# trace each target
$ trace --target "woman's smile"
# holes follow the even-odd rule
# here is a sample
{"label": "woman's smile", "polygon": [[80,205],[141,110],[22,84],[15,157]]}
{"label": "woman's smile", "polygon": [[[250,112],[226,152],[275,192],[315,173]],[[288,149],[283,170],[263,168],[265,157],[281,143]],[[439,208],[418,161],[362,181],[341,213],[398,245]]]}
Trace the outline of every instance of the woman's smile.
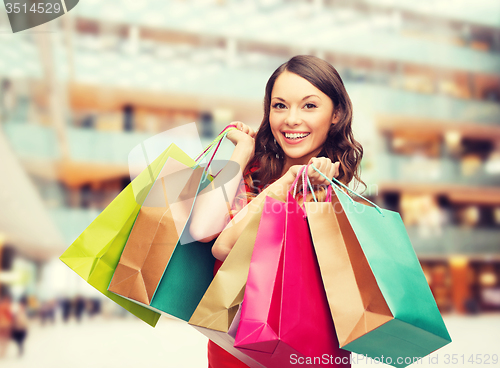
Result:
{"label": "woman's smile", "polygon": [[305,132],[285,131],[280,132],[282,133],[285,138],[285,142],[289,144],[297,144],[303,141],[311,134],[309,132]]}

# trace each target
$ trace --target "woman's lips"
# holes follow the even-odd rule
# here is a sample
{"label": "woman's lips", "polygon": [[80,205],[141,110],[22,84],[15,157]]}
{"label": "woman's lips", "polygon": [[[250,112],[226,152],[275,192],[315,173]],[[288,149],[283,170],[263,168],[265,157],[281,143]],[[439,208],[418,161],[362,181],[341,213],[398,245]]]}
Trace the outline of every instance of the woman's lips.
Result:
{"label": "woman's lips", "polygon": [[[309,132],[282,132],[282,134],[284,138],[286,143],[294,145],[300,143],[306,139],[310,134]],[[286,134],[292,134],[292,136],[298,134],[302,135],[302,134],[306,136],[299,138],[288,138],[287,139]]]}

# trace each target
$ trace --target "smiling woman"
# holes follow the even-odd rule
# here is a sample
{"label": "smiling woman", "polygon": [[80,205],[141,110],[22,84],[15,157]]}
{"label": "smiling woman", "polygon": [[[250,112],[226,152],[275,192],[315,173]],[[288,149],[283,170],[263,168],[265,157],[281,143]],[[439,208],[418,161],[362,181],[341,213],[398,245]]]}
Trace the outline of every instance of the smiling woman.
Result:
{"label": "smiling woman", "polygon": [[[364,184],[359,177],[359,165],[364,152],[361,145],[354,139],[351,126],[352,120],[352,104],[341,79],[334,67],[327,62],[314,56],[301,55],[294,57],[279,67],[271,76],[266,85],[264,101],[264,116],[257,133],[242,122],[233,122],[237,128],[226,135],[236,146],[231,159],[242,167],[245,188],[244,192],[226,188],[229,196],[225,199],[232,205],[233,213],[239,210],[264,189],[284,198],[303,165],[312,164],[329,178],[335,178],[347,185],[354,178]],[[213,256],[223,262],[240,236],[234,232],[230,235],[220,233],[223,229],[215,228],[216,219],[220,219],[227,215],[226,206],[217,206],[216,196],[204,195],[198,198],[192,213],[190,232],[203,241],[208,241],[218,238],[212,249]],[[209,368],[247,367],[214,343],[209,341],[208,352]],[[307,173],[315,191],[324,193],[329,182],[310,166]],[[206,221],[206,216],[196,208],[210,208],[212,221]],[[228,168],[224,168],[214,180],[214,185],[218,183]],[[216,273],[222,262],[217,262],[214,272]],[[309,198],[299,198],[299,202],[309,200]]]}

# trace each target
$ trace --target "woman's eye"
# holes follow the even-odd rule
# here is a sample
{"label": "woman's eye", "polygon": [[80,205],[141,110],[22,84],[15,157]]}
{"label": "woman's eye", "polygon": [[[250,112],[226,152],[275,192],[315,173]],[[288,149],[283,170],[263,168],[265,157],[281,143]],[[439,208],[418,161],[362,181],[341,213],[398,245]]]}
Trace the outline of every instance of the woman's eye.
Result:
{"label": "woman's eye", "polygon": [[278,109],[282,109],[286,107],[283,103],[275,103],[273,106],[273,108]]}
{"label": "woman's eye", "polygon": [[316,105],[312,103],[308,103],[304,106],[308,109],[316,108]]}

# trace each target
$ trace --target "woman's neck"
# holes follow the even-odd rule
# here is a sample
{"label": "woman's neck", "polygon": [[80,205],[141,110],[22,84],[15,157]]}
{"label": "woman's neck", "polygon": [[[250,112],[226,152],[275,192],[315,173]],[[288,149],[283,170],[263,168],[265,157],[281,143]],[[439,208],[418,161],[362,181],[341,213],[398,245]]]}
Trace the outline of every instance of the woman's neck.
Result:
{"label": "woman's neck", "polygon": [[311,158],[316,157],[321,151],[321,149],[318,150],[307,155],[299,158],[291,158],[285,155],[285,162],[281,175],[282,176],[287,173],[287,172],[291,166],[298,165],[307,165],[309,162]]}

